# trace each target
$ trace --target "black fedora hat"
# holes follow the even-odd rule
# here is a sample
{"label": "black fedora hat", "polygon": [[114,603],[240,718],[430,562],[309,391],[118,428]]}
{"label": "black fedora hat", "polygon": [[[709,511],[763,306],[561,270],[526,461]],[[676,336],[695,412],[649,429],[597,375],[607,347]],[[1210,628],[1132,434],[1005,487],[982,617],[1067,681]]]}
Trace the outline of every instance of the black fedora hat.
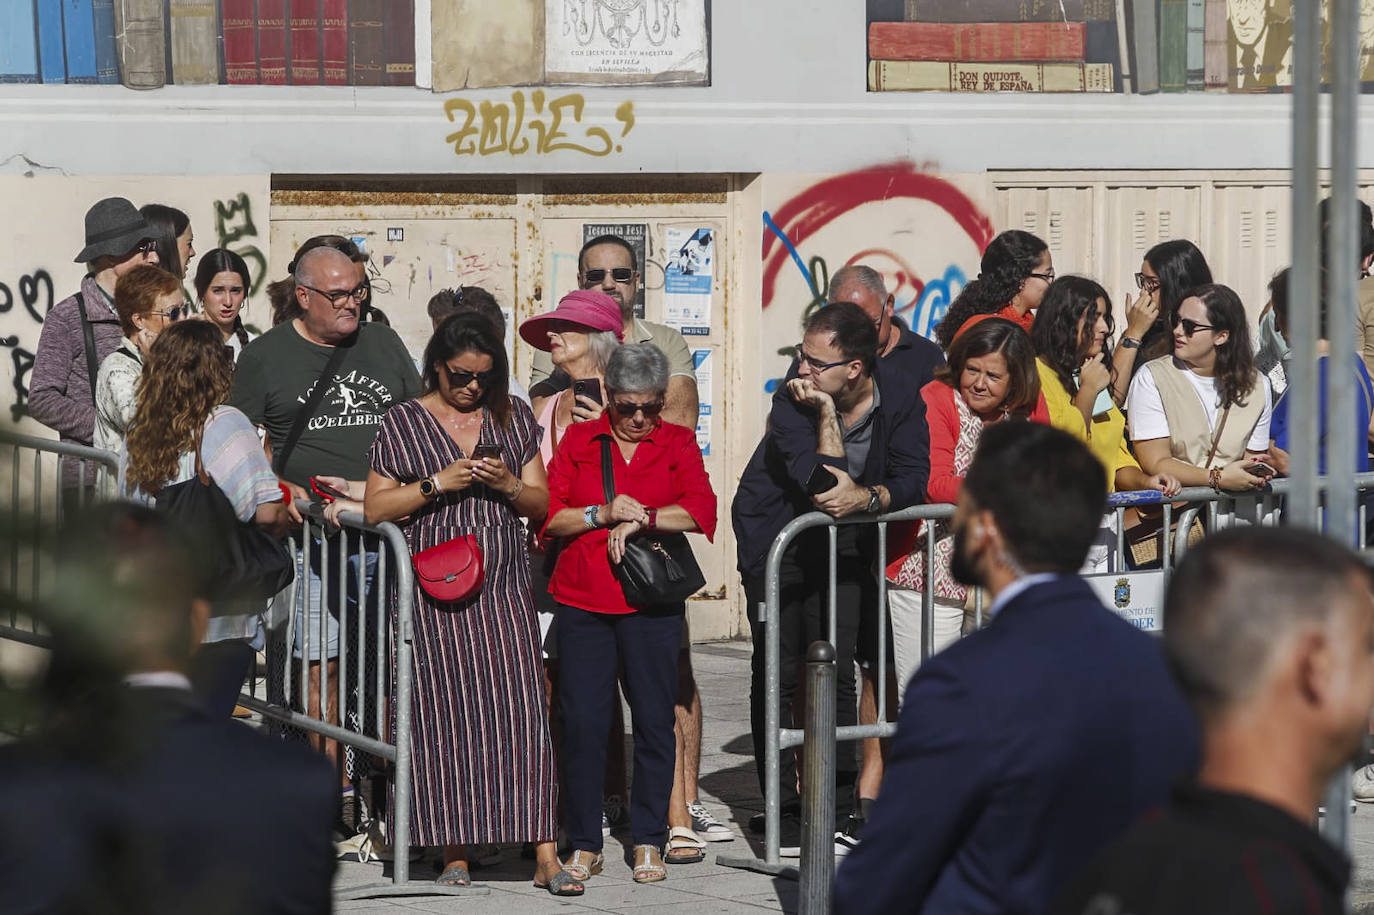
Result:
{"label": "black fedora hat", "polygon": [[146,220],[128,199],[120,197],[101,199],[89,209],[85,217],[85,246],[73,260],[78,263],[89,263],[102,256],[117,256],[130,252],[142,242],[154,238],[154,233]]}

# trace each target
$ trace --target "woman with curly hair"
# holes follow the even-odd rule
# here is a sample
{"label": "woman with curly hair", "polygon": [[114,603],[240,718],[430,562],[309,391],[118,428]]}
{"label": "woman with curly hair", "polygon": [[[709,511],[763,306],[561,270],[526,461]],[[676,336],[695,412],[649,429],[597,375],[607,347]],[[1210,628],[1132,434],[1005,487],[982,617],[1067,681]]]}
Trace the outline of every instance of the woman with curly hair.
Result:
{"label": "woman with curly hair", "polygon": [[979,276],[965,286],[935,330],[937,342],[948,351],[955,338],[973,323],[994,316],[1011,320],[1029,333],[1035,317],[1034,313],[1055,275],[1051,256],[1046,243],[1031,233],[1019,230],[1007,230],[995,237],[983,252]]}
{"label": "woman with curly hair", "polygon": [[1125,406],[1129,384],[1141,366],[1154,359],[1172,353],[1172,331],[1178,308],[1186,292],[1196,286],[1213,283],[1212,274],[1203,253],[1189,240],[1175,239],[1159,243],[1147,251],[1134,281],[1141,294],[1127,309],[1127,327],[1113,359],[1115,377],[1112,388],[1113,399],[1120,406]]}
{"label": "woman with curly hair", "polygon": [[1187,486],[1211,485],[1215,490],[1242,491],[1261,488],[1274,473],[1265,464],[1257,474],[1246,470],[1267,458],[1271,420],[1270,384],[1254,366],[1247,314],[1237,294],[1225,285],[1209,284],[1187,291],[1174,318],[1173,353],[1147,362],[1130,384],[1128,403],[1132,437],[1141,466],[1150,473],[1170,473]]}
{"label": "woman with curly hair", "polygon": [[[1106,469],[1109,491],[1158,490],[1171,497],[1181,488],[1178,478],[1158,470],[1143,471],[1128,447],[1123,414],[1107,394],[1113,376],[1108,361],[1113,324],[1110,298],[1102,285],[1081,276],[1066,276],[1053,282],[1044,296],[1031,335],[1037,358],[1037,367],[1051,424],[1083,440]],[[1115,539],[1115,517],[1108,515],[1102,534],[1090,553],[1085,571],[1106,571]]]}
{"label": "woman with curly hair", "polygon": [[[124,489],[133,497],[148,501],[164,487],[191,479],[197,472],[197,456],[210,479],[225,494],[241,521],[253,520],[274,535],[284,532],[288,522],[282,492],[262,449],[256,430],[242,412],[223,403],[229,396],[233,372],[232,356],[218,327],[207,321],[184,321],[166,328],[149,350],[127,439]],[[266,624],[262,605],[233,604],[215,607],[203,645],[194,658],[191,678],[196,692],[212,715],[229,715],[255,654],[263,646]]]}

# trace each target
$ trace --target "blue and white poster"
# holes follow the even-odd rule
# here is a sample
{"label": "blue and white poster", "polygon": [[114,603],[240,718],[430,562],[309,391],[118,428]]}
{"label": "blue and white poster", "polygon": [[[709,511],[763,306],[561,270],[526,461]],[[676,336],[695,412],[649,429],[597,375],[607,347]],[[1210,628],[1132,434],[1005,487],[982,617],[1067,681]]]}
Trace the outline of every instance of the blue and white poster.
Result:
{"label": "blue and white poster", "polygon": [[711,451],[713,400],[712,389],[713,362],[711,349],[697,349],[692,352],[698,390],[699,414],[696,432],[698,446],[704,456],[709,456]]}
{"label": "blue and white poster", "polygon": [[708,228],[693,229],[666,227],[665,232],[665,299],[664,303],[665,323],[679,330],[683,335],[705,336],[710,334],[715,230]]}

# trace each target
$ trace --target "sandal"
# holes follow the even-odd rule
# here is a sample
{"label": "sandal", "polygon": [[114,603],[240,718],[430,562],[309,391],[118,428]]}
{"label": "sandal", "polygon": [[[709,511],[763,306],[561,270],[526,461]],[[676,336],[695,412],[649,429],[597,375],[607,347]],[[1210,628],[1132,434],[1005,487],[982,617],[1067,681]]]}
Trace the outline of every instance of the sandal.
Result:
{"label": "sandal", "polygon": [[456,887],[467,887],[471,885],[471,879],[468,869],[460,864],[455,863],[447,866],[435,880],[437,885]]}
{"label": "sandal", "polygon": [[563,870],[579,882],[583,882],[602,872],[605,859],[604,853],[584,850],[575,850],[570,858],[563,865]]}
{"label": "sandal", "polygon": [[672,827],[669,831],[669,838],[663,850],[663,858],[666,864],[679,865],[698,863],[704,859],[706,843],[691,829],[684,827]]}
{"label": "sandal", "polygon": [[632,874],[634,882],[642,884],[662,881],[666,879],[667,872],[658,849],[651,845],[636,845],[633,850],[634,858],[634,865]]}
{"label": "sandal", "polygon": [[541,884],[537,882],[533,884],[535,888],[546,889],[551,895],[572,897],[584,895],[585,889],[581,881],[576,878],[566,869],[560,869],[547,883]]}

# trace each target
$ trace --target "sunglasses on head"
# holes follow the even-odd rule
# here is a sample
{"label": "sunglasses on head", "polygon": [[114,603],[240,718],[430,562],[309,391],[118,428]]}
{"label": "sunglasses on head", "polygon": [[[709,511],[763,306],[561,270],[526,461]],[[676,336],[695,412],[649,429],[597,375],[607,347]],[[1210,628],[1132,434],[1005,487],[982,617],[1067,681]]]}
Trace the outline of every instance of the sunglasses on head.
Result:
{"label": "sunglasses on head", "polygon": [[443,367],[447,375],[450,387],[457,389],[467,388],[475,379],[481,389],[487,389],[496,378],[496,370],[489,370],[484,372],[458,371],[452,369],[445,364]]}
{"label": "sunglasses on head", "polygon": [[651,419],[658,417],[662,411],[665,403],[661,400],[643,404],[617,401],[612,404],[617,413],[622,417],[631,417],[642,411],[645,417]]}
{"label": "sunglasses on head", "polygon": [[[633,276],[633,268],[613,268],[609,272],[614,281],[618,283],[629,283]],[[587,269],[583,275],[586,282],[595,284],[603,282],[608,272],[605,268]]]}
{"label": "sunglasses on head", "polygon": [[1188,319],[1175,316],[1175,326],[1181,326],[1184,333],[1185,337],[1190,338],[1199,330],[1214,330],[1213,325],[1204,324]]}

